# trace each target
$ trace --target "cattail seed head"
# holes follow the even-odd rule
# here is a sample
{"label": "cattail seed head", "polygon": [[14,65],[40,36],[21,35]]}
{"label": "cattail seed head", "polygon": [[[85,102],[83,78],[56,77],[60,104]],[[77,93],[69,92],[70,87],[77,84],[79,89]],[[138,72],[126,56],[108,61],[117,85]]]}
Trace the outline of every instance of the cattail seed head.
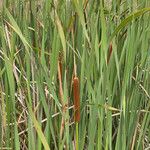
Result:
{"label": "cattail seed head", "polygon": [[73,82],[73,93],[74,101],[74,105],[75,117],[74,115],[75,122],[79,122],[80,120],[80,100],[79,85],[79,81],[78,77],[74,77]]}

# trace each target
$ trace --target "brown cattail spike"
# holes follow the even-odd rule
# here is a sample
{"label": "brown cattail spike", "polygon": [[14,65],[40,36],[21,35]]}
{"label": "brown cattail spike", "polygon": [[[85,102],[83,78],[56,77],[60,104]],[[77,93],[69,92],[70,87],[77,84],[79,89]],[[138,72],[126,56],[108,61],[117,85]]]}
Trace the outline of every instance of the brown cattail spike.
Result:
{"label": "brown cattail spike", "polygon": [[73,89],[74,103],[75,117],[74,116],[75,122],[79,122],[80,120],[80,101],[79,86],[79,81],[78,77],[74,77],[73,82]]}

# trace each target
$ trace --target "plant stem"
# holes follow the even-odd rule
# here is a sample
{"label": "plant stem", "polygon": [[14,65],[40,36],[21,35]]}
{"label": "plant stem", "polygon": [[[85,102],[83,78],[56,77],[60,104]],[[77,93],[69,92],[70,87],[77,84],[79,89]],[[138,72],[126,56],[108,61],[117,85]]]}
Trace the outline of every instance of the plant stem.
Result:
{"label": "plant stem", "polygon": [[79,144],[78,146],[79,141],[78,134],[78,122],[76,122],[76,147],[75,145],[76,149],[77,150],[79,150]]}

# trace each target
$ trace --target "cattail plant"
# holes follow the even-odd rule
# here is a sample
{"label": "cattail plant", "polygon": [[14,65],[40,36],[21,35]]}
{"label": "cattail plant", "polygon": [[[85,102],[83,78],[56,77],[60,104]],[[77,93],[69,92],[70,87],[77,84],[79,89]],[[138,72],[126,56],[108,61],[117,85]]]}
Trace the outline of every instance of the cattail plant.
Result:
{"label": "cattail plant", "polygon": [[79,130],[78,132],[78,124],[80,120],[80,101],[79,86],[79,80],[77,76],[76,77],[76,73],[75,71],[75,76],[73,80],[73,91],[74,105],[74,118],[76,129],[76,150],[80,149],[77,147],[79,147],[78,144],[79,143],[78,134]]}
{"label": "cattail plant", "polygon": [[73,86],[73,91],[74,105],[74,118],[76,129],[76,141],[75,139],[76,143],[75,141],[76,145],[75,143],[76,150],[80,149],[79,148],[78,143],[79,145],[79,137],[78,132],[79,134],[78,128],[78,124],[80,120],[80,95],[79,84],[79,80],[77,76],[77,68],[75,56],[74,54],[74,71]]}
{"label": "cattail plant", "polygon": [[79,81],[78,77],[74,77],[73,82],[73,89],[74,103],[74,107],[75,113],[74,118],[75,122],[79,122],[80,120],[80,101],[79,86]]}

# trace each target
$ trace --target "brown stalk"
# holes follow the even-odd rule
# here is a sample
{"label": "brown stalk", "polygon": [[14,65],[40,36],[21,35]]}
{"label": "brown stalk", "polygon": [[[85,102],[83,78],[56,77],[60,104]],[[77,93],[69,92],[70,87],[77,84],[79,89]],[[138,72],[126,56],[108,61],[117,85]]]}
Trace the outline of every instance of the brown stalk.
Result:
{"label": "brown stalk", "polygon": [[85,10],[87,6],[89,1],[87,0],[85,0],[84,5],[84,10]]}
{"label": "brown stalk", "polygon": [[[63,94],[62,81],[62,75],[61,70],[62,72],[61,68],[62,70],[60,60],[58,63],[58,75],[59,85],[59,89],[60,101],[62,105],[62,111],[64,116],[64,113],[65,109],[64,108],[65,106],[63,102]],[[62,137],[65,125],[65,119],[63,115],[62,118],[61,122],[60,135],[61,140],[62,138]]]}
{"label": "brown stalk", "polygon": [[63,94],[62,81],[62,70],[60,69],[62,69],[60,61],[58,61],[58,75],[59,87],[59,91],[60,101],[63,107],[64,104],[63,103]]}

